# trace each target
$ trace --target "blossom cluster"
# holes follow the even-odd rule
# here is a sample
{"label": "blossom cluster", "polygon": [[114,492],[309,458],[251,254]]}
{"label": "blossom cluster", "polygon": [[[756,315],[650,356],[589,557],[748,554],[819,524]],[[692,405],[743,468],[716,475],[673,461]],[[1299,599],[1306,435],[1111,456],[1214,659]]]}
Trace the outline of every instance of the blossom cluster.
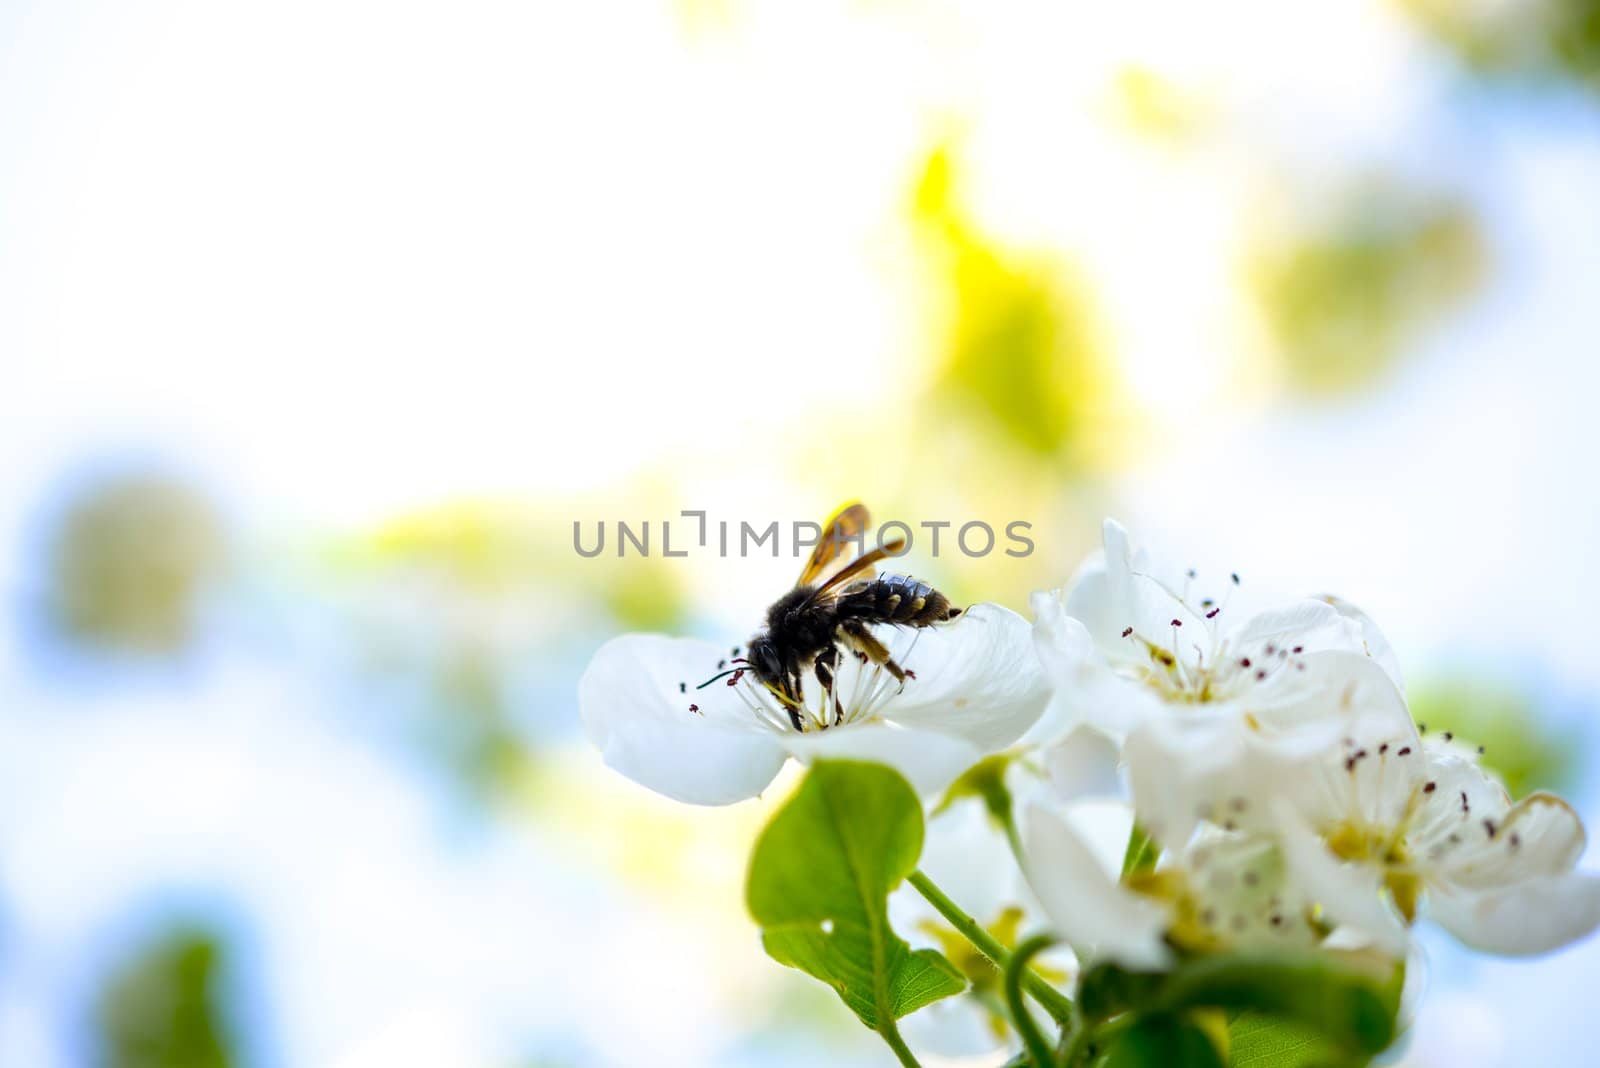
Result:
{"label": "blossom cluster", "polygon": [[[703,805],[729,803],[760,794],[788,759],[850,758],[893,766],[931,803],[979,761],[999,755],[1021,810],[1009,827],[1017,865],[979,860],[981,846],[952,848],[951,879],[964,879],[996,909],[1031,907],[1071,948],[1079,966],[1105,960],[1131,969],[1160,970],[1178,959],[1222,951],[1351,949],[1403,962],[1414,925],[1426,917],[1477,950],[1510,955],[1541,954],[1600,926],[1600,876],[1574,871],[1586,838],[1570,805],[1544,791],[1514,801],[1471,744],[1413,722],[1395,653],[1368,615],[1334,596],[1315,596],[1249,611],[1238,574],[1207,582],[1192,571],[1163,572],[1137,550],[1120,524],[1105,522],[1102,548],[1065,587],[1033,595],[1031,621],[995,604],[978,604],[947,624],[916,630],[883,625],[878,635],[908,672],[902,681],[867,658],[845,657],[829,695],[812,686],[804,709],[791,710],[747,674],[698,689],[738,652],[700,642],[639,635],[617,638],[599,651],[579,688],[585,729],[611,767],[672,798]],[[1021,876],[1016,885],[985,894],[975,885],[1008,868]],[[939,828],[961,820],[933,820],[926,865],[937,864]],[[1146,860],[1134,864],[1129,835]]]}

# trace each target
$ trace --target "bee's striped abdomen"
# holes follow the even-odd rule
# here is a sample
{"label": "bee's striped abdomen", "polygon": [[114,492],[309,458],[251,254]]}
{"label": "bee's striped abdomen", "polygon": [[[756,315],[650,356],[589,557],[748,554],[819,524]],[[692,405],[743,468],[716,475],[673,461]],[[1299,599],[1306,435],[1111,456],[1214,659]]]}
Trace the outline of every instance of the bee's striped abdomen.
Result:
{"label": "bee's striped abdomen", "polygon": [[923,627],[949,620],[960,614],[962,610],[953,606],[944,595],[926,583],[906,575],[886,574],[859,583],[841,598],[841,613],[874,622],[883,622],[915,627]]}

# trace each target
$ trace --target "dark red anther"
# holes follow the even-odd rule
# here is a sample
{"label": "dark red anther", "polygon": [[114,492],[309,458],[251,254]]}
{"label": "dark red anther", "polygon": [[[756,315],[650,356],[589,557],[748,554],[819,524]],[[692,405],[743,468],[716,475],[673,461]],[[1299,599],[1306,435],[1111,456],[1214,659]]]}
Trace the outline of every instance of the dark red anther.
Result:
{"label": "dark red anther", "polygon": [[692,703],[689,707],[689,712],[698,714],[701,711],[698,705]]}
{"label": "dark red anther", "polygon": [[1178,619],[1174,618],[1171,622],[1171,626],[1176,627],[1182,627],[1182,621]]}
{"label": "dark red anther", "polygon": [[1239,663],[1242,668],[1248,669],[1251,665],[1251,660],[1248,658],[1242,658]]}
{"label": "dark red anther", "polygon": [[1428,781],[1424,787],[1424,793],[1431,793],[1435,791],[1437,787],[1436,782]]}
{"label": "dark red anther", "polygon": [[1215,618],[1220,612],[1220,608],[1214,608],[1206,613],[1206,618],[1209,619]]}
{"label": "dark red anther", "polygon": [[1130,626],[1125,628],[1122,632],[1121,636],[1125,638],[1129,636],[1133,633],[1133,628]]}
{"label": "dark red anther", "polygon": [[916,673],[912,670],[906,669],[904,672],[906,678],[914,680],[917,678]]}

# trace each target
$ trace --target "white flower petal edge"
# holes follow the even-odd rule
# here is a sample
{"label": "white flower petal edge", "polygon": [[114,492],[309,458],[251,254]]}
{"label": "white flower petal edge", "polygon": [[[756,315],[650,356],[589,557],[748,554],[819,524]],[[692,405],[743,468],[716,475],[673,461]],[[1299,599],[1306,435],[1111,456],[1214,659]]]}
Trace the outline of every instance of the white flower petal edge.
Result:
{"label": "white flower petal edge", "polygon": [[1481,892],[1433,893],[1429,900],[1429,915],[1465,944],[1482,951],[1511,956],[1536,955],[1554,950],[1590,933],[1600,925],[1600,877],[1582,872],[1531,879],[1505,890]]}
{"label": "white flower petal edge", "polygon": [[[910,633],[906,662],[917,674],[885,709],[882,718],[901,725],[929,729],[963,738],[987,753],[1015,743],[1036,723],[1049,696],[1049,687],[1033,650],[1031,623],[1019,614],[992,602],[973,605],[956,620]],[[906,632],[902,631],[896,637],[904,644]]]}
{"label": "white flower petal edge", "polygon": [[900,772],[920,795],[929,796],[943,791],[964,771],[983,758],[983,751],[968,741],[932,730],[908,728],[886,723],[861,723],[807,733],[790,733],[778,736],[788,752],[807,764],[819,759],[851,759],[886,765]]}
{"label": "white flower petal edge", "polygon": [[[718,648],[697,640],[631,633],[608,641],[594,656],[578,685],[580,715],[587,738],[600,750],[607,765],[627,777],[674,800],[699,805],[724,805],[757,796],[775,777],[788,755],[776,734],[760,726],[729,688],[719,684],[695,693],[694,674],[718,659]],[[691,696],[679,693],[679,683],[686,683]],[[699,705],[699,714],[689,712],[690,703]]]}
{"label": "white flower petal edge", "polygon": [[1109,959],[1130,968],[1154,970],[1168,966],[1172,955],[1162,938],[1168,924],[1166,909],[1120,886],[1116,875],[1104,867],[1092,848],[1064,818],[1041,806],[1030,806],[1024,832],[1027,880],[1058,933],[1085,959]]}
{"label": "white flower petal edge", "polygon": [[1119,770],[1120,753],[1116,742],[1104,732],[1087,725],[1082,725],[1069,732],[1065,738],[1045,753],[1045,766],[1057,798],[1070,801],[1094,797],[1121,797],[1126,793]]}

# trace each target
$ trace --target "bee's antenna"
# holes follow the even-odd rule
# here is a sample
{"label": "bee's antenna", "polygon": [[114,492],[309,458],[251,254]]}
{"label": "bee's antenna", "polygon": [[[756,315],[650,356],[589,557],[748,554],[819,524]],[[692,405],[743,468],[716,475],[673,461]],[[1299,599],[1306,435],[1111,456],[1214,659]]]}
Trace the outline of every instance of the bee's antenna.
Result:
{"label": "bee's antenna", "polygon": [[712,683],[731,674],[741,674],[749,669],[747,667],[741,666],[742,667],[731,668],[721,672],[713,676],[697,686],[697,690],[704,689]]}

